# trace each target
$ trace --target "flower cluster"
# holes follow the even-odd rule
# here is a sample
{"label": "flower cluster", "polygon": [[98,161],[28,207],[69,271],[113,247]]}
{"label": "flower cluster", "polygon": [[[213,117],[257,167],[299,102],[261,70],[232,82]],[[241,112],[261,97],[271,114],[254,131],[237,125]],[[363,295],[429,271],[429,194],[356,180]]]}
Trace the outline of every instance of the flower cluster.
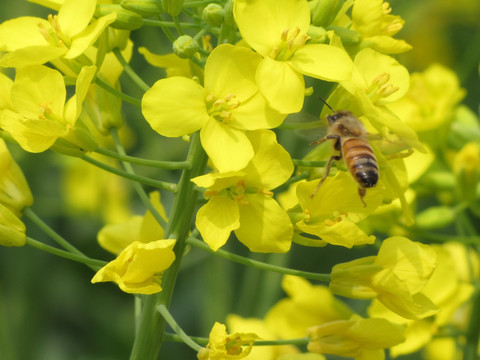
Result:
{"label": "flower cluster", "polygon": [[[413,49],[406,41],[396,38],[405,21],[382,0],[222,0],[210,3],[173,0],[125,0],[121,1],[33,0],[57,13],[45,19],[27,16],[0,23],[0,67],[12,72],[12,78],[0,72],[0,244],[7,247],[29,245],[87,265],[95,271],[91,283],[113,282],[125,293],[140,295],[132,358],[155,358],[163,340],[181,340],[195,350],[199,360],[257,359],[322,360],[329,354],[363,360],[385,358],[385,350],[396,356],[426,349],[426,357],[434,358],[436,343],[451,347],[452,358],[458,354],[457,343],[468,342],[467,351],[476,351],[475,327],[468,323],[467,300],[479,296],[472,283],[478,280],[478,252],[454,242],[477,243],[475,219],[480,215],[480,123],[475,113],[458,103],[466,96],[454,72],[438,64],[413,74],[393,56]],[[224,325],[215,319],[208,340],[188,337],[168,312],[177,279],[185,280],[188,267],[206,264],[193,247],[246,265],[287,274],[281,283],[288,297],[279,300],[268,277],[264,284],[265,301],[259,301],[254,318],[242,318],[229,309]],[[41,220],[32,210],[33,197],[22,170],[14,161],[3,138],[36,157],[49,150],[70,158],[63,165],[63,198],[72,210],[84,209],[106,224],[97,232],[97,243],[115,257],[108,263],[88,257]],[[241,256],[230,251],[271,254],[271,261],[296,264],[297,254],[307,248],[315,258],[315,273],[290,269]],[[157,55],[130,32],[148,26],[160,28],[171,46]],[[128,179],[146,209],[141,216],[131,210],[129,184],[91,170],[91,165]],[[27,237],[24,214],[62,247],[64,251]],[[145,61],[165,74],[148,83],[133,68]],[[261,279],[246,278],[243,288],[235,281],[224,281],[233,291],[257,293]],[[367,306],[350,308],[336,296],[370,301]],[[139,89],[123,91],[120,79],[124,73]],[[131,152],[155,154],[157,160],[128,156],[124,143]],[[312,148],[292,130],[308,130]],[[361,248],[362,256],[351,260],[352,248]],[[311,284],[305,278],[329,282],[329,286]],[[257,346],[264,339],[280,346]],[[472,314],[480,313],[479,306],[473,302]],[[165,334],[166,322],[176,334]],[[138,175],[136,165],[149,168]],[[143,186],[156,188],[148,196]],[[124,101],[136,109],[121,108]],[[186,160],[179,160],[188,145]],[[163,43],[156,38],[148,47]],[[219,271],[212,278],[230,273]]]}

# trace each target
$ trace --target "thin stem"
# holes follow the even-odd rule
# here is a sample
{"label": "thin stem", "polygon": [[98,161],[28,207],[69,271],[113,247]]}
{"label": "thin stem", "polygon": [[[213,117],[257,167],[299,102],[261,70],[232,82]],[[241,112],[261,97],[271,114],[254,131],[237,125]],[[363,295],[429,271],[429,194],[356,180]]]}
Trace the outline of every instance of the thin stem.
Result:
{"label": "thin stem", "polygon": [[47,245],[40,242],[31,238],[27,237],[26,240],[26,245],[28,245],[49,253],[71,260],[84,264],[91,268],[92,270],[97,271],[108,263],[104,262],[106,261],[97,260],[89,258],[83,255],[78,255]]}
{"label": "thin stem", "polygon": [[100,154],[117,160],[124,161],[134,164],[142,165],[152,167],[172,170],[179,169],[187,169],[191,168],[191,164],[186,161],[162,161],[147,159],[140,158],[126,155],[122,155],[117,152],[106,149],[99,147],[94,151]]}
{"label": "thin stem", "polygon": [[84,155],[81,159],[93,165],[111,173],[115,174],[128,179],[133,180],[137,183],[143,183],[143,184],[166,190],[171,192],[175,192],[176,188],[176,184],[156,180],[146,177],[141,176],[120,170],[114,167],[105,164],[101,162],[86,155]]}
{"label": "thin stem", "polygon": [[316,280],[328,283],[330,280],[330,274],[323,274],[308,272],[287,268],[266,263],[251,259],[225,251],[220,249],[216,251],[212,250],[207,244],[195,238],[189,237],[187,243],[195,247],[207,252],[214,254],[218,256],[247,266],[251,266],[259,269],[271,271],[284,274],[299,276],[304,278]]}
{"label": "thin stem", "polygon": [[[143,19],[144,25],[165,28],[175,28],[176,26],[174,22],[168,21],[155,20],[147,19]],[[180,23],[183,28],[200,28],[204,25],[201,24],[189,23]]]}
{"label": "thin stem", "polygon": [[[151,213],[159,224],[164,228],[167,226],[166,222],[161,215],[153,205],[145,191],[142,187],[138,182],[133,182],[132,185],[145,206]],[[122,145],[117,131],[116,129],[112,128],[110,133],[114,141],[116,147],[119,154],[125,156],[126,154],[125,150]],[[122,162],[124,168],[130,176],[136,176],[132,167],[130,163],[126,162]],[[175,185],[170,183],[170,188]]]}
{"label": "thin stem", "polygon": [[275,193],[283,192],[286,189],[292,184],[301,180],[307,179],[309,178],[311,174],[307,171],[306,171],[294,176],[289,179],[283,184],[274,189],[273,189]]}
{"label": "thin stem", "polygon": [[31,208],[25,208],[23,213],[27,218],[33,222],[46,234],[59,245],[71,253],[81,256],[86,257],[82,252],[72,245],[48,225],[40,218],[39,218]]}
{"label": "thin stem", "polygon": [[107,91],[125,101],[138,107],[141,107],[141,100],[138,99],[124,93],[114,88],[107,83],[100,79],[100,78],[96,77],[95,79],[95,83]]}
{"label": "thin stem", "polygon": [[179,21],[178,16],[174,16],[173,19],[173,21],[175,25],[175,27],[179,35],[184,35],[184,31],[182,29]]}
{"label": "thin stem", "polygon": [[133,69],[123,56],[119,48],[115,48],[114,47],[113,52],[117,59],[124,68],[125,73],[136,83],[138,87],[144,91],[144,92],[150,89],[150,87]]}
{"label": "thin stem", "polygon": [[[165,35],[173,45],[175,38],[174,36],[166,24],[173,24],[173,27],[175,27],[175,23],[171,22],[166,22],[161,19],[160,15],[158,16],[159,20],[159,21],[156,22],[155,26],[159,26],[161,28]],[[148,24],[146,23],[144,22],[144,24]]]}
{"label": "thin stem", "polygon": [[[305,338],[290,339],[274,340],[259,340],[254,342],[252,346],[261,346],[282,345],[289,345],[304,346],[308,344],[309,340],[306,336]],[[180,336],[176,334],[166,333],[164,338],[168,341],[175,342],[184,342]],[[193,340],[196,343],[205,346],[209,343],[209,339],[205,337],[199,337],[189,336],[189,339]]]}
{"label": "thin stem", "polygon": [[470,316],[470,320],[466,336],[466,342],[464,350],[464,360],[474,360],[478,359],[478,348],[480,332],[480,284],[477,283],[475,291],[471,298],[472,309]]}
{"label": "thin stem", "polygon": [[184,343],[197,352],[198,352],[203,348],[194,341],[185,333],[172,316],[165,305],[162,304],[156,307],[158,311],[177,335]]}

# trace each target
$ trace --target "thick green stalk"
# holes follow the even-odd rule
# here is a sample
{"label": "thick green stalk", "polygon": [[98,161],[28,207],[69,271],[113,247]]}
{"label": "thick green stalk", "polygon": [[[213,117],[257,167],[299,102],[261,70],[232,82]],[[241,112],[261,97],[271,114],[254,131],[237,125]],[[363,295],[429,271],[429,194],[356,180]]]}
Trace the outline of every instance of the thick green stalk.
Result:
{"label": "thick green stalk", "polygon": [[162,277],[162,292],[145,297],[141,316],[130,358],[132,360],[152,360],[157,358],[163,341],[166,321],[157,310],[157,306],[162,305],[168,308],[171,301],[176,281],[192,220],[198,195],[195,187],[190,179],[202,174],[206,165],[207,157],[200,144],[199,133],[192,135],[188,161],[192,163],[192,168],[184,170],[178,184],[178,189],[169,218],[169,222],[165,231],[165,238],[173,238],[177,240],[174,250],[176,257],[175,261]]}
{"label": "thick green stalk", "polygon": [[464,360],[474,360],[478,359],[478,349],[480,333],[480,289],[478,283],[475,291],[472,296],[471,301],[472,307],[470,317],[470,321],[466,336],[466,342],[464,350]]}

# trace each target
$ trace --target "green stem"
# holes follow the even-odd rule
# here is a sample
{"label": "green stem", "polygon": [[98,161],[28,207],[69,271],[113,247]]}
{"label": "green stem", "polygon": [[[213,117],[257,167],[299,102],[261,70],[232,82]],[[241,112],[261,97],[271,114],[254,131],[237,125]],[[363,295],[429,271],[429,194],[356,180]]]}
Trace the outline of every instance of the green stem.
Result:
{"label": "green stem", "polygon": [[[135,181],[132,185],[145,206],[151,213],[159,224],[164,228],[168,225],[161,215],[153,205],[145,191],[139,183]],[[117,129],[111,128],[110,133],[114,141],[117,151],[121,155],[126,156],[126,152],[121,143],[118,133]],[[129,175],[130,176],[136,176],[132,167],[130,163],[126,162],[122,162],[124,168]],[[175,186],[174,184],[170,184],[171,187]]]}
{"label": "green stem", "polygon": [[101,78],[95,77],[95,82],[96,84],[112,94],[125,101],[138,107],[141,107],[141,100],[138,99],[124,93],[114,88],[107,83],[100,79]]}
{"label": "green stem", "polygon": [[169,218],[169,222],[165,230],[165,237],[177,239],[174,250],[176,259],[169,269],[162,276],[162,292],[145,297],[141,318],[130,357],[131,360],[152,360],[156,359],[164,338],[165,320],[157,310],[157,305],[164,305],[168,308],[172,298],[176,280],[184,252],[189,231],[198,195],[193,183],[189,180],[203,173],[206,165],[207,157],[200,143],[199,134],[195,133],[191,136],[190,148],[187,160],[192,164],[192,168],[184,170],[179,181],[178,188]]}
{"label": "green stem", "polygon": [[232,261],[248,266],[251,266],[259,269],[271,271],[284,274],[299,276],[306,278],[320,281],[329,283],[330,279],[330,274],[323,274],[308,272],[287,268],[266,263],[251,259],[238,255],[220,249],[216,251],[212,250],[207,244],[195,238],[189,237],[187,243],[193,246],[226,259]]}
{"label": "green stem", "polygon": [[276,193],[282,192],[286,190],[290,185],[301,180],[309,178],[311,174],[307,171],[306,171],[294,176],[293,176],[289,179],[283,184],[272,190]]}
{"label": "green stem", "polygon": [[89,258],[83,255],[79,255],[75,254],[62,250],[56,248],[42,243],[38,241],[28,237],[26,239],[26,245],[31,246],[43,251],[71,260],[84,264],[91,268],[92,270],[97,271],[101,268],[107,264],[106,262]]}
{"label": "green stem", "polygon": [[464,360],[474,360],[478,359],[478,348],[480,332],[480,284],[477,283],[475,291],[471,298],[471,302],[472,306],[469,325],[466,336],[466,342],[464,350]]}
{"label": "green stem", "polygon": [[49,226],[40,218],[39,218],[31,208],[25,208],[23,213],[27,218],[33,222],[45,233],[59,245],[71,253],[84,257],[87,257],[82,252],[72,245],[65,239]]}
{"label": "green stem", "polygon": [[147,177],[140,176],[132,173],[123,171],[111,166],[105,164],[101,162],[86,155],[84,155],[81,159],[93,165],[111,173],[118,175],[122,177],[130,179],[143,184],[166,190],[172,192],[176,192],[176,184],[161,181],[152,179]]}
{"label": "green stem", "polygon": [[[287,345],[306,346],[310,340],[306,337],[304,338],[293,339],[271,340],[260,340],[254,342],[253,346],[258,346]],[[189,336],[189,339],[193,340],[197,344],[205,346],[209,343],[209,339],[204,337],[199,337]],[[177,342],[184,342],[180,336],[176,334],[166,333],[165,338],[166,341]]]}
{"label": "green stem", "polygon": [[165,305],[162,304],[157,307],[158,312],[159,312],[172,329],[183,342],[191,348],[197,352],[198,352],[203,348],[194,341],[185,333],[172,316]]}
{"label": "green stem", "polygon": [[180,23],[178,19],[178,16],[174,16],[173,19],[173,21],[175,25],[175,27],[177,31],[180,36],[185,34],[184,33],[184,32],[181,27]]}
{"label": "green stem", "polygon": [[186,161],[177,161],[179,162],[171,161],[162,161],[147,159],[140,158],[126,155],[122,155],[117,152],[106,149],[99,147],[94,151],[100,154],[117,160],[124,161],[135,164],[152,167],[172,170],[179,169],[187,169],[191,168],[191,164]]}
{"label": "green stem", "polygon": [[121,64],[124,68],[125,73],[133,80],[133,82],[137,84],[137,86],[145,92],[150,89],[150,87],[133,69],[123,56],[119,48],[115,48],[114,47],[113,52],[117,59]]}
{"label": "green stem", "polygon": [[[143,19],[144,25],[164,28],[175,28],[176,26],[174,22],[168,21],[162,21],[147,19]],[[180,23],[183,28],[202,28],[203,24],[187,23]]]}

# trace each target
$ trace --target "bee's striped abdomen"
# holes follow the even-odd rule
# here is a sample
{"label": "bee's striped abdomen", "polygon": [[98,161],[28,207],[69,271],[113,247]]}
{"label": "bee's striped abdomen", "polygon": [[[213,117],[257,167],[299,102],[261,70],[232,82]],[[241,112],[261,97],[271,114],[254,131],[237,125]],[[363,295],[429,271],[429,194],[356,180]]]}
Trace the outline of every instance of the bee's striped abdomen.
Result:
{"label": "bee's striped abdomen", "polygon": [[377,184],[379,175],[377,162],[372,149],[365,140],[361,139],[350,138],[343,141],[342,144],[342,154],[345,162],[350,172],[359,185],[363,188],[368,188],[373,187]]}

